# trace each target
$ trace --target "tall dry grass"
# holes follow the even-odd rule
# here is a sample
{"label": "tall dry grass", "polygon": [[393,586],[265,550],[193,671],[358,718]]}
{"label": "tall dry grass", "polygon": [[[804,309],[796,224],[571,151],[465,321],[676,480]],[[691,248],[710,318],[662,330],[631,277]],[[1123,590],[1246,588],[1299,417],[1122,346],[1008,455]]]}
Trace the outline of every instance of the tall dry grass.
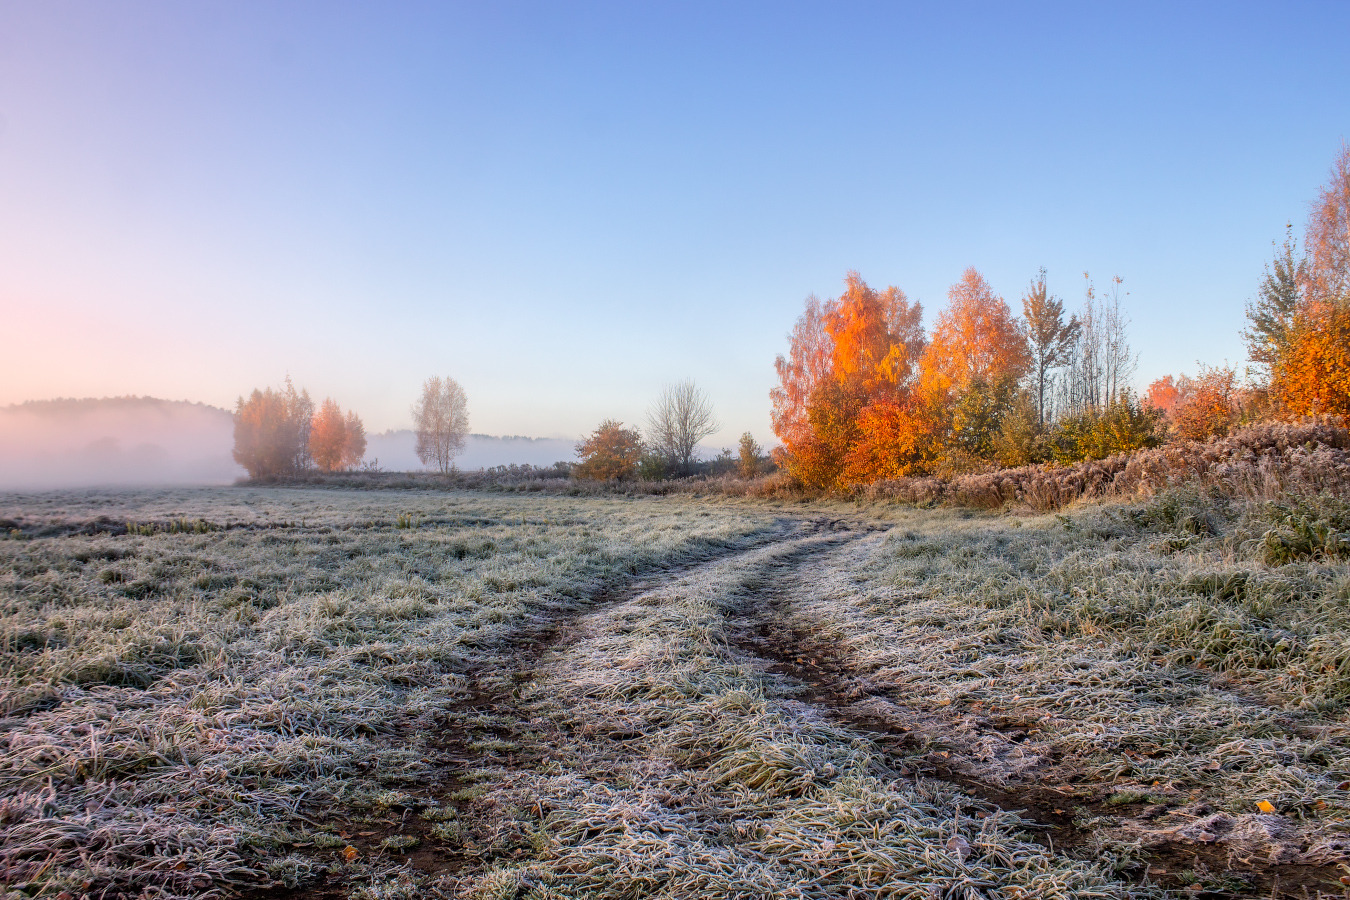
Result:
{"label": "tall dry grass", "polygon": [[1344,495],[1350,491],[1350,431],[1341,420],[1292,424],[1268,424],[1242,429],[1225,438],[1207,442],[1184,442],[1069,466],[1037,465],[944,479],[929,477],[882,481],[859,490],[858,496],[876,500],[897,500],[918,505],[949,504],[985,508],[1021,505],[1039,511],[1055,510],[1079,500],[1107,498],[1128,499],[1149,497],[1171,488],[1189,486],[1211,489],[1230,497],[1264,500],[1329,493]]}

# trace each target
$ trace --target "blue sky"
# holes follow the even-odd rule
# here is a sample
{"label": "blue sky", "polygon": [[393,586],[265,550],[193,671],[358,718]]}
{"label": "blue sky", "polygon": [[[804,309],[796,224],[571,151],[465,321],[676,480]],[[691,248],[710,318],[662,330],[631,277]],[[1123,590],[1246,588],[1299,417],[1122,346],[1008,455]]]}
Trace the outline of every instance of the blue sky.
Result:
{"label": "blue sky", "polygon": [[692,377],[711,394],[724,428],[710,443],[728,445],[745,429],[767,442],[772,363],[807,294],[836,295],[851,268],[877,287],[896,283],[934,315],[966,265],[976,265],[1013,306],[1040,266],[1069,307],[1080,303],[1085,270],[1100,286],[1121,275],[1141,383],[1204,363],[1242,362],[1243,309],[1288,221],[1300,226],[1350,127],[1350,4],[674,4],[0,3],[0,403],[64,396],[145,394],[231,406],[238,395],[285,378],[358,411],[372,430],[405,426],[422,378],[449,373],[466,387],[475,432],[577,437],[607,416],[637,422],[663,383]]}

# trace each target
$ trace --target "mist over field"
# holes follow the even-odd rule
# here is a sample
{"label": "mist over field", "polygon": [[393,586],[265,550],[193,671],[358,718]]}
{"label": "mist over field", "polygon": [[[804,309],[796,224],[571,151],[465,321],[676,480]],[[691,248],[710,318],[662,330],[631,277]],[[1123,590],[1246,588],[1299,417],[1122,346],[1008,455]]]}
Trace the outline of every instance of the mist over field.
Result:
{"label": "mist over field", "polygon": [[0,408],[0,488],[16,490],[112,485],[203,485],[230,484],[245,473],[232,459],[233,419],[231,412],[204,404],[148,398],[112,398],[29,402]]}
{"label": "mist over field", "polygon": [[[71,487],[230,484],[247,474],[233,459],[233,413],[202,403],[131,397],[37,401],[0,407],[0,490],[40,490]],[[574,441],[562,438],[501,437],[471,434],[455,463],[464,471],[511,464],[545,466],[575,457]],[[415,433],[405,429],[370,435],[365,458],[387,471],[418,471],[424,468],[415,453]]]}
{"label": "mist over field", "polygon": [[[456,468],[469,471],[503,465],[522,465],[549,466],[559,461],[575,461],[575,441],[563,438],[536,438],[517,436],[494,436],[471,434],[466,437],[464,449],[455,459]],[[410,428],[367,435],[366,460],[378,460],[379,468],[389,471],[418,471],[425,468],[416,456],[416,435]]]}

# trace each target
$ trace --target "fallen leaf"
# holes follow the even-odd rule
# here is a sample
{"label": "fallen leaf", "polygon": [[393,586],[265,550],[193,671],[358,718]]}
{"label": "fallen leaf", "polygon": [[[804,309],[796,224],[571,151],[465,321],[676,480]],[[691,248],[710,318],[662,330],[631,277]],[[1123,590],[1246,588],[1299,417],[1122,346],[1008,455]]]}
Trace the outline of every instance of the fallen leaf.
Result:
{"label": "fallen leaf", "polygon": [[963,837],[959,835],[955,835],[946,842],[947,849],[954,854],[963,862],[968,858],[971,852],[971,847],[968,841]]}
{"label": "fallen leaf", "polygon": [[347,845],[342,852],[343,858],[349,862],[357,858],[359,853],[354,846]]}
{"label": "fallen leaf", "polygon": [[1266,800],[1261,800],[1256,804],[1258,809],[1262,812],[1268,814],[1276,813],[1276,808],[1273,804]]}

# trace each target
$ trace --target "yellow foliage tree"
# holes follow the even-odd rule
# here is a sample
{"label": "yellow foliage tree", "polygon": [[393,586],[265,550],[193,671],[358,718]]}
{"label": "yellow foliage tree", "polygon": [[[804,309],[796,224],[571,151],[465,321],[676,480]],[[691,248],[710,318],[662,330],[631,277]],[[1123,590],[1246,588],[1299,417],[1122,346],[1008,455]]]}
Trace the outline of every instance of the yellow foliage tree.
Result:
{"label": "yellow foliage tree", "polygon": [[983,277],[973,266],[965,270],[961,279],[949,289],[949,305],[937,317],[931,339],[922,357],[922,377],[926,385],[935,392],[963,391],[977,380],[992,384],[1004,379],[1021,380],[1032,362],[1027,342],[1007,303],[993,291]]}

